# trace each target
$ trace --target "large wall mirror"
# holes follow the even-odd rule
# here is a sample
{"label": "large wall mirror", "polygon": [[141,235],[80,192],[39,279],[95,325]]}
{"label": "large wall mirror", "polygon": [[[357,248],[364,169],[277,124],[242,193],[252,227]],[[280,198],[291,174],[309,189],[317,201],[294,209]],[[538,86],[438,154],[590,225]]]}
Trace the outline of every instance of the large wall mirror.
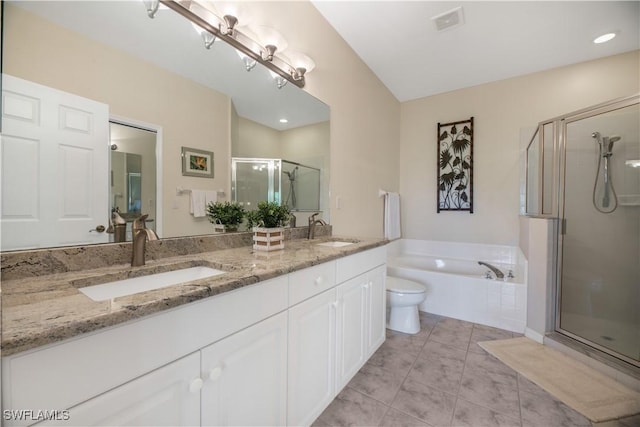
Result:
{"label": "large wall mirror", "polygon": [[[213,190],[219,200],[232,200],[231,157],[280,159],[319,171],[319,209],[328,220],[329,156],[329,107],[290,83],[279,89],[267,69],[258,65],[248,73],[234,48],[218,40],[208,50],[190,22],[170,9],[160,9],[153,20],[147,16],[143,1],[95,2],[58,1],[3,1],[2,238],[2,251],[109,242],[109,235],[97,226],[108,226],[111,212],[115,208],[129,217],[149,213],[149,225],[163,238],[214,233],[208,219],[191,214],[189,190]],[[182,175],[182,147],[213,152],[213,178]],[[27,123],[38,125],[20,137],[18,132]],[[303,189],[299,189],[297,200],[304,200]],[[148,146],[141,146],[145,135],[149,136]],[[53,148],[41,149],[51,139]],[[83,145],[75,141],[89,135]],[[287,194],[280,194],[280,200],[285,202]]]}

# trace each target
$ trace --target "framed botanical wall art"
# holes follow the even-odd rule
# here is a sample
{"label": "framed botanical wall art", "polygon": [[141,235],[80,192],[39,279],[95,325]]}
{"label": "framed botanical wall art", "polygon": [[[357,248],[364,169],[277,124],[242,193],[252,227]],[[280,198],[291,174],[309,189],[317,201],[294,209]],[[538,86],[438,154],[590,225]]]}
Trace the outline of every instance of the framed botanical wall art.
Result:
{"label": "framed botanical wall art", "polygon": [[438,123],[438,172],[437,181],[438,189],[437,212],[444,211],[468,211],[473,214],[473,116],[470,119],[451,123]]}
{"label": "framed botanical wall art", "polygon": [[214,154],[213,152],[186,147],[182,147],[182,176],[190,176],[210,178],[214,178]]}

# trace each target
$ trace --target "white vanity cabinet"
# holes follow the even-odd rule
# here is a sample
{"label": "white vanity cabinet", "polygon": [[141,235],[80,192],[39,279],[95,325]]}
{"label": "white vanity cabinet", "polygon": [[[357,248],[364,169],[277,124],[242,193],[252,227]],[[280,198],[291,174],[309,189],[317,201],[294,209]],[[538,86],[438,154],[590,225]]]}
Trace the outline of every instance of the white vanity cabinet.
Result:
{"label": "white vanity cabinet", "polygon": [[337,329],[336,333],[337,345],[337,360],[336,383],[339,389],[343,388],[365,362],[367,333],[367,300],[369,283],[365,274],[351,279],[337,287],[337,319],[336,323]]}
{"label": "white vanity cabinet", "polygon": [[80,426],[281,426],[286,424],[286,386],[287,312],[282,312],[198,351],[72,408],[69,412],[69,419],[55,422],[43,422],[42,425]]}
{"label": "white vanity cabinet", "polygon": [[365,273],[348,280],[337,287],[337,375],[336,382],[338,390],[344,387],[364,364],[385,339],[385,327],[386,303],[385,284],[386,268],[383,264]]}
{"label": "white vanity cabinet", "polygon": [[380,265],[367,273],[368,282],[367,313],[368,318],[367,327],[366,356],[367,360],[380,346],[384,342],[386,335],[386,290],[385,283],[387,270],[385,265]]}
{"label": "white vanity cabinet", "polygon": [[152,315],[137,320],[2,358],[2,401],[5,426],[34,425],[34,419],[6,419],[7,411],[66,411],[69,419],[42,423],[49,425],[310,425],[385,339],[385,275],[386,248],[378,247]]}
{"label": "white vanity cabinet", "polygon": [[[14,355],[2,358],[3,410],[69,410],[70,420],[62,425],[92,425],[91,419],[81,423],[75,421],[75,411],[93,404],[99,407],[103,401],[113,402],[108,410],[119,412],[144,413],[154,406],[157,397],[152,389],[141,394],[138,388],[128,386],[138,381],[142,384],[152,383],[154,388],[162,389],[162,381],[175,394],[180,387],[185,395],[172,402],[177,404],[198,386],[209,386],[200,363],[200,351],[214,343],[234,342],[234,334],[251,330],[278,313],[286,313],[288,305],[288,278],[286,275],[145,317],[141,319]],[[177,376],[154,381],[155,377],[164,375],[161,370],[191,354],[196,354],[198,359],[194,376],[190,373],[184,377],[173,370],[166,371]],[[5,419],[4,426],[33,425],[33,420],[27,420]],[[200,425],[200,411],[199,406],[189,415],[197,417],[195,424]],[[255,386],[252,381],[248,384],[238,384],[238,388]],[[142,425],[155,425],[145,419],[141,418]],[[135,425],[137,419],[132,416],[130,425]],[[100,425],[102,419],[96,418],[93,423]],[[247,406],[247,413],[254,408]],[[180,422],[168,424],[186,425]]]}
{"label": "white vanity cabinet", "polygon": [[200,376],[200,354],[197,352],[171,363],[88,401],[74,407],[66,415],[59,413],[56,421],[44,421],[37,425],[58,426],[192,426],[200,425],[200,392],[203,382]]}
{"label": "white vanity cabinet", "polygon": [[287,380],[287,313],[282,312],[255,325],[209,346],[201,351],[202,363],[202,378],[204,382],[201,395],[202,409],[201,424],[208,426],[282,426],[286,424]]}
{"label": "white vanity cabinet", "polygon": [[336,393],[335,380],[336,348],[336,289],[331,289],[289,308],[288,386],[288,410],[287,425],[294,426],[310,425],[328,405],[333,399]]}
{"label": "white vanity cabinet", "polygon": [[[311,298],[300,302],[295,298],[289,310],[289,336],[288,425],[310,425],[357,372],[385,339],[385,302],[386,248],[381,247],[339,259],[334,263],[328,263],[290,274],[290,295],[294,287],[302,288],[297,292]],[[319,280],[321,271],[328,271],[329,266],[335,267],[334,282],[337,286],[316,295],[311,291],[321,284],[326,288],[330,280],[325,276]]]}

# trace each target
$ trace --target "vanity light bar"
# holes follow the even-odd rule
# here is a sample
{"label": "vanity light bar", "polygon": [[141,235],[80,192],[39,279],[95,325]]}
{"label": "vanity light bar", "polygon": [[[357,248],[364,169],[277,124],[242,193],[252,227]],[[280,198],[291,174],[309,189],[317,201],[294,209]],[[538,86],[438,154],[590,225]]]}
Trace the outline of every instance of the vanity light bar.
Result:
{"label": "vanity light bar", "polygon": [[[193,0],[160,0],[160,3],[180,14],[190,21],[199,26],[219,39],[224,41],[257,62],[262,64],[270,70],[300,88],[303,88],[305,84],[305,75],[306,70],[303,68],[295,68],[276,55],[274,55],[263,58],[262,53],[268,50],[235,28],[231,31],[222,30],[219,25],[210,22],[202,17],[212,13]],[[257,53],[254,49],[258,48],[260,52]]]}

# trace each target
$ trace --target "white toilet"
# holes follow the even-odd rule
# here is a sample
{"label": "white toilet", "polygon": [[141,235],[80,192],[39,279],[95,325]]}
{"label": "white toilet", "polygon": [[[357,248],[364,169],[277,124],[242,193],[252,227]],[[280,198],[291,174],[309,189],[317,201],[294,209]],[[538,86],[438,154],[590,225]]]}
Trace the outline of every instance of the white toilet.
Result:
{"label": "white toilet", "polygon": [[387,323],[387,329],[409,334],[417,334],[420,330],[420,324],[418,310],[418,305],[424,301],[426,297],[426,290],[424,286],[413,281],[396,277],[386,276],[386,293],[388,314]]}

